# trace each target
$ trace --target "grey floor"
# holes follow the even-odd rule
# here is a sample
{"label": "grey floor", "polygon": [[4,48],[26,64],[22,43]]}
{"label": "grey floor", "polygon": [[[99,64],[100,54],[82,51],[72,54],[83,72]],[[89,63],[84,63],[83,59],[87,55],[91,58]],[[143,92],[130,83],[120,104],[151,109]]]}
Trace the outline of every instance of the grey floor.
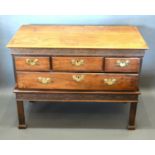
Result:
{"label": "grey floor", "polygon": [[105,103],[42,103],[37,104],[27,102],[25,103],[26,115],[26,119],[29,127],[25,130],[19,130],[17,127],[17,119],[15,97],[13,93],[11,88],[6,89],[0,89],[0,139],[155,139],[155,90],[142,90],[142,94],[140,97],[140,102],[138,106],[137,117],[137,130],[131,131],[126,130],[127,123],[128,119],[129,104]]}

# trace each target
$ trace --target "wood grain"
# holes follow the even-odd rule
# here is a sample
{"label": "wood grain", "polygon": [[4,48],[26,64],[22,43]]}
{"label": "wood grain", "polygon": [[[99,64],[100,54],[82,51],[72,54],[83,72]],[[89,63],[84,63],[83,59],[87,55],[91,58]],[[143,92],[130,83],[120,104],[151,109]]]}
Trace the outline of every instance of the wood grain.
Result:
{"label": "wood grain", "polygon": [[148,49],[148,47],[143,38],[139,32],[137,27],[131,26],[63,26],[31,25],[23,25],[17,32],[10,42],[8,43],[7,47],[10,48],[65,48],[75,48],[106,49]]}
{"label": "wood grain", "polygon": [[[52,60],[52,67],[53,71],[84,71],[88,72],[90,71],[95,72],[93,71],[99,72],[103,71],[103,63],[104,59],[101,57],[53,57]],[[77,66],[75,66],[77,65],[71,62],[73,61],[83,61],[83,63],[81,65]]]}
{"label": "wood grain", "polygon": [[[140,58],[125,58],[119,57],[117,58],[105,58],[105,72],[131,72],[136,73],[134,72],[139,72],[141,64],[140,66]],[[119,66],[117,63],[117,61],[123,61],[121,62],[125,61],[129,61],[129,64],[127,66],[123,67]]]}
{"label": "wood grain", "polygon": [[134,102],[138,101],[138,95],[132,94],[123,94],[125,95],[119,94],[107,94],[102,93],[102,95],[97,93],[92,94],[90,93],[84,94],[80,93],[74,94],[67,93],[63,94],[58,92],[58,93],[55,94],[51,93],[44,93],[44,92],[39,94],[34,92],[22,93],[18,93],[20,92],[16,93],[16,99],[19,101],[23,100],[38,101],[46,101],[63,102],[115,102],[113,103],[122,102]]}
{"label": "wood grain", "polygon": [[142,93],[138,91],[81,91],[73,90],[75,91],[69,90],[39,90],[41,89],[35,90],[30,90],[18,89],[17,86],[18,85],[16,85],[13,92],[16,93],[26,93],[24,94],[28,93],[43,94],[61,94],[59,95],[64,94],[71,94],[69,95],[74,94],[91,94],[89,95],[94,94],[101,94],[99,95],[108,94],[123,95],[139,95]]}
{"label": "wood grain", "polygon": [[36,55],[40,56],[44,55],[49,56],[93,56],[112,57],[143,57],[145,53],[145,50],[134,49],[124,49],[126,50],[120,49],[119,50],[113,49],[60,49],[40,48],[11,48],[11,54],[16,55]]}
{"label": "wood grain", "polygon": [[138,101],[138,97],[140,94],[140,92],[138,91],[75,91],[53,90],[27,90],[15,88],[14,91],[15,94],[16,92],[16,99],[20,101],[26,100],[37,101],[52,101],[57,102],[55,101],[68,102],[76,102],[74,101],[83,102],[115,102],[113,103],[122,102],[134,102]]}
{"label": "wood grain", "polygon": [[21,129],[25,129],[26,127],[25,119],[24,108],[23,101],[17,101],[17,106],[18,118],[19,124],[18,128]]}
{"label": "wood grain", "polygon": [[[46,71],[50,70],[50,61],[49,57],[44,57],[32,56],[34,57],[30,56],[32,57],[28,56],[16,56],[15,59],[15,64],[16,70],[17,70],[34,71],[32,70],[37,71]],[[37,65],[30,65],[26,63],[27,58],[28,59],[34,60],[37,59],[38,61]]]}
{"label": "wood grain", "polygon": [[[137,75],[127,74],[113,74],[93,73],[47,73],[35,72],[31,73],[27,72],[17,72],[17,87],[21,89],[42,89],[46,90],[50,89],[65,90],[134,90],[134,91],[138,90],[138,77]],[[38,81],[38,77],[50,78],[52,82],[47,84],[43,84]],[[111,78],[115,78],[117,82],[112,85],[108,85],[108,84],[104,82],[104,79],[108,79]],[[78,82],[73,79],[73,75],[81,75],[85,77],[80,81]]]}
{"label": "wood grain", "polygon": [[137,105],[139,103],[135,102],[133,103],[131,103],[130,106],[129,118],[128,127],[129,130],[135,130],[136,126],[135,121],[136,123],[136,119]]}

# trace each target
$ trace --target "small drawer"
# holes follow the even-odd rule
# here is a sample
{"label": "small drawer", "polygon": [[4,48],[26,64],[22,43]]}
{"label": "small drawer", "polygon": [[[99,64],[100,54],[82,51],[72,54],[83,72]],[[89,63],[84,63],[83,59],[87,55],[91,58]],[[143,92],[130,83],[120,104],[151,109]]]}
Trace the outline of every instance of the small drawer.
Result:
{"label": "small drawer", "polygon": [[125,90],[134,91],[138,90],[138,75],[132,74],[114,74],[94,73],[68,73],[48,72],[50,73],[37,72],[31,73],[33,72],[17,72],[17,84],[18,88],[23,89],[45,89],[66,90],[110,90],[114,91],[117,90],[121,91]]}
{"label": "small drawer", "polygon": [[49,57],[22,57],[24,56],[20,57],[19,56],[15,57],[15,64],[16,70],[35,71],[46,71],[50,70],[50,61]]}
{"label": "small drawer", "polygon": [[134,72],[139,72],[140,68],[140,58],[105,58],[105,72],[131,72],[136,73]]}
{"label": "small drawer", "polygon": [[91,72],[89,71],[94,72],[102,72],[103,70],[103,60],[105,60],[101,57],[53,57],[52,60],[52,65],[53,71],[82,71]]}

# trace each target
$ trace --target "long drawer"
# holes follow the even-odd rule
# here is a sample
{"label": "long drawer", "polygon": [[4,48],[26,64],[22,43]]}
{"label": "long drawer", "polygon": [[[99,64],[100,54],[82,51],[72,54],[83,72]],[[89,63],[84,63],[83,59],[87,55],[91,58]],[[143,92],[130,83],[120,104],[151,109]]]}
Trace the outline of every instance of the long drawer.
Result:
{"label": "long drawer", "polygon": [[17,87],[21,89],[47,89],[68,90],[117,90],[137,90],[138,88],[138,75],[134,74],[119,74],[89,73],[70,73],[50,72],[17,72]]}

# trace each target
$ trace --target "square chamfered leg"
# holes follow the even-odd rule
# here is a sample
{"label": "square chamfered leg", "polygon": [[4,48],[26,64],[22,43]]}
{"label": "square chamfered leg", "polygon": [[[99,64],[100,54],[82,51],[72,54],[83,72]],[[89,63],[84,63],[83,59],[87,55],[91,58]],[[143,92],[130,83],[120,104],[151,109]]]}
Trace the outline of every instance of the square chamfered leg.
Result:
{"label": "square chamfered leg", "polygon": [[136,128],[135,122],[136,116],[137,106],[138,102],[132,102],[134,103],[130,103],[130,107],[129,116],[128,129],[129,130],[135,130]]}
{"label": "square chamfered leg", "polygon": [[19,123],[18,128],[21,129],[25,129],[26,128],[25,117],[24,111],[24,107],[23,103],[25,102],[22,101],[16,101],[17,103],[17,107],[18,117]]}

